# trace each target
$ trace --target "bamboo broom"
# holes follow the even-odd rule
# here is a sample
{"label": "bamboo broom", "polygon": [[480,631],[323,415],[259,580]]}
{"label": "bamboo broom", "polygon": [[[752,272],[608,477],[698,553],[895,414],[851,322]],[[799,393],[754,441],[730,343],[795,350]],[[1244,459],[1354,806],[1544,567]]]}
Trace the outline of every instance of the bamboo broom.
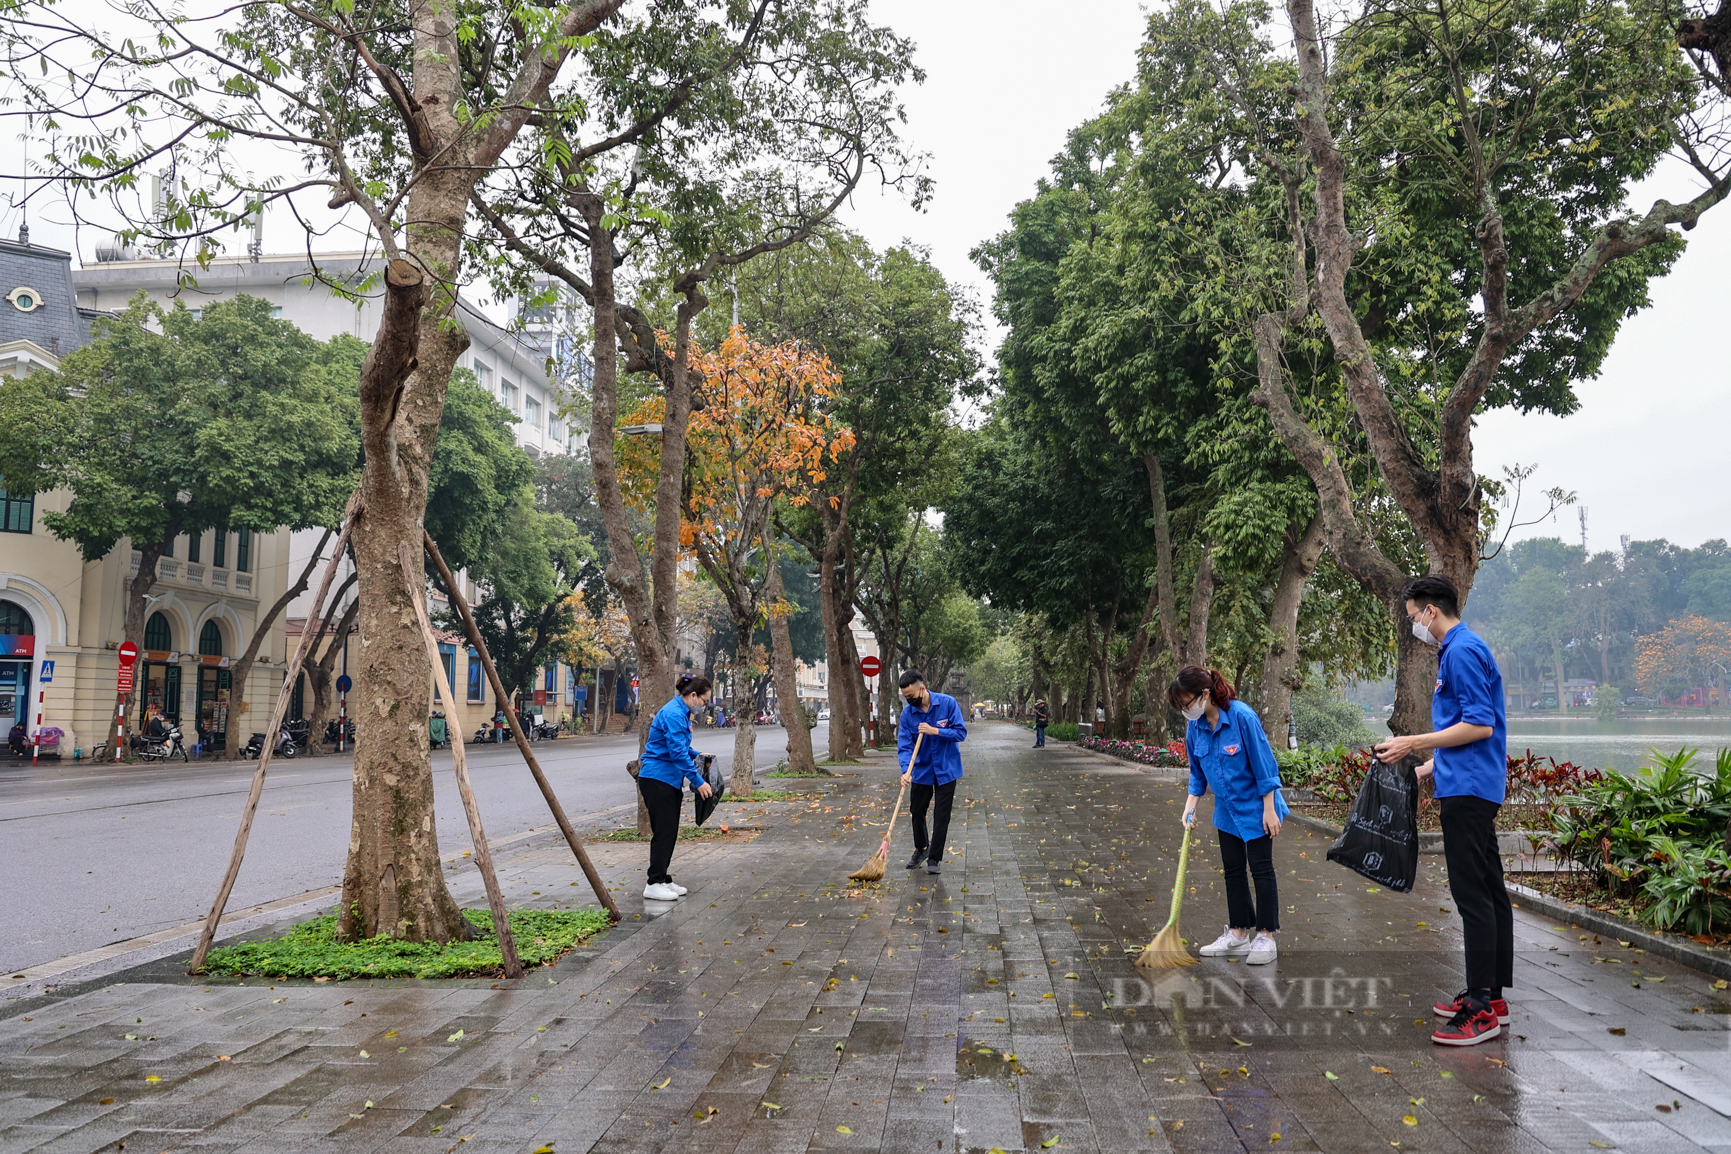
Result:
{"label": "bamboo broom", "polygon": [[1193,826],[1187,824],[1181,848],[1168,922],[1136,958],[1135,965],[1140,968],[1165,969],[1197,964],[1198,959],[1190,955],[1180,935],[1179,916],[1185,880],[1188,854]]}
{"label": "bamboo broom", "polygon": [[[906,795],[907,783],[904,781],[883,840],[878,851],[859,869],[849,875],[849,880],[872,881],[880,880],[885,876],[887,864],[887,854],[894,827],[899,818],[900,807]],[[908,768],[910,775],[917,758],[924,733],[918,733]]]}

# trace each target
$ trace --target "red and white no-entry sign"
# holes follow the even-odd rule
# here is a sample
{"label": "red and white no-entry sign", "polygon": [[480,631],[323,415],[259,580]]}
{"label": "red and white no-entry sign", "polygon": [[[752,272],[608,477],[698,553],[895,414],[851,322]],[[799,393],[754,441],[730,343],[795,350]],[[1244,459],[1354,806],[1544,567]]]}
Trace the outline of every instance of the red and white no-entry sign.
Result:
{"label": "red and white no-entry sign", "polygon": [[880,660],[877,656],[868,655],[860,660],[860,672],[867,677],[874,677],[878,676],[882,668]]}

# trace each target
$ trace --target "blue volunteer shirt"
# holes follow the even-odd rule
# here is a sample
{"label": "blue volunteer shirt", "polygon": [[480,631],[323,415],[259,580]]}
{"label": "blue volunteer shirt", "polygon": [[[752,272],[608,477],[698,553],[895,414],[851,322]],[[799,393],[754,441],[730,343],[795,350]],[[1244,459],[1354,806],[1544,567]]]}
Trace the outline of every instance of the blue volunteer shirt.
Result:
{"label": "blue volunteer shirt", "polygon": [[1274,792],[1276,813],[1283,822],[1288,814],[1274,756],[1256,712],[1237,699],[1220,710],[1218,729],[1210,729],[1206,716],[1187,723],[1186,746],[1190,766],[1189,795],[1203,797],[1212,788],[1216,797],[1213,813],[1214,827],[1248,842],[1268,835],[1263,825],[1263,797]]}
{"label": "blue volunteer shirt", "polygon": [[650,725],[638,774],[681,789],[688,781],[694,790],[702,783],[702,778],[695,768],[691,737],[691,711],[682,698],[676,695],[656,713]]}
{"label": "blue volunteer shirt", "polygon": [[1506,797],[1507,759],[1505,696],[1499,669],[1487,644],[1464,624],[1455,625],[1440,645],[1438,674],[1432,705],[1432,731],[1439,731],[1461,722],[1491,727],[1492,735],[1469,744],[1434,750],[1435,797],[1471,795],[1502,805]]}
{"label": "blue volunteer shirt", "polygon": [[928,723],[939,728],[938,735],[926,734],[921,743],[919,761],[913,768],[912,779],[913,783],[931,785],[952,782],[964,775],[958,746],[967,736],[965,719],[955,699],[942,693],[931,692],[929,709],[922,710],[912,703],[904,704],[898,727],[898,760],[903,770],[908,770],[920,723]]}

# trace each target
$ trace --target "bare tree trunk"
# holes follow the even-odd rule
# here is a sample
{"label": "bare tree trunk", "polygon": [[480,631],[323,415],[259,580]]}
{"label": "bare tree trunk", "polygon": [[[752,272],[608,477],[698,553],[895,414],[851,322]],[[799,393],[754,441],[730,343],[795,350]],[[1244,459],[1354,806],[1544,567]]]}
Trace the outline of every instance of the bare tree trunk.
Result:
{"label": "bare tree trunk", "polygon": [[325,638],[326,648],[317,661],[308,667],[308,679],[314,694],[312,729],[309,734],[309,743],[322,743],[324,728],[332,708],[333,669],[360,610],[358,599],[350,600],[334,632],[330,630],[330,616],[335,612],[344,592],[355,582],[356,576],[352,573],[333,598],[315,641]]}
{"label": "bare tree trunk", "polygon": [[1565,679],[1566,666],[1561,641],[1553,640],[1552,651],[1553,663],[1555,671],[1559,716],[1567,716],[1568,708]]}
{"label": "bare tree trunk", "polygon": [[[295,584],[288,588],[255,623],[252,639],[246,650],[233,665],[231,680],[231,717],[236,717],[245,712],[245,688],[259,651],[277,617],[284,611],[289,603],[307,589],[313,572],[320,562],[323,549],[328,543],[335,530],[327,528]],[[230,724],[226,734],[224,756],[232,759],[239,755],[239,725]],[[309,724],[309,746],[313,739]]]}
{"label": "bare tree trunk", "polygon": [[1189,608],[1188,633],[1184,657],[1188,664],[1207,667],[1209,617],[1212,600],[1219,581],[1213,570],[1213,547],[1211,543],[1204,546],[1199,563]]}
{"label": "bare tree trunk", "polygon": [[[867,715],[867,695],[863,677],[859,670],[860,658],[854,640],[850,615],[842,624],[840,639],[843,653],[843,665],[839,670],[833,669],[831,674],[832,684],[839,676],[845,689],[849,706],[849,724],[843,732],[842,757],[849,761],[858,761],[864,754],[864,725]],[[834,755],[837,732],[832,709],[832,721],[830,730],[832,759]],[[852,605],[850,597],[844,604]]]}
{"label": "bare tree trunk", "polygon": [[752,795],[755,748],[755,721],[756,705],[753,678],[749,669],[755,621],[736,623],[733,671],[729,679],[733,706],[737,719],[732,770],[728,789],[737,797],[748,798]]}
{"label": "bare tree trunk", "polygon": [[1297,629],[1305,585],[1319,560],[1324,546],[1326,521],[1319,508],[1295,540],[1289,527],[1281,573],[1277,582],[1269,613],[1269,631],[1272,636],[1264,662],[1261,684],[1261,720],[1270,744],[1276,749],[1285,747],[1291,712],[1291,696],[1302,684],[1302,672],[1299,667]]}
{"label": "bare tree trunk", "polygon": [[[367,458],[361,487],[362,505],[352,539],[359,586],[360,644],[354,654],[364,702],[356,711],[370,738],[356,747],[350,846],[344,877],[338,936],[349,941],[383,935],[414,941],[446,942],[471,938],[475,932],[450,895],[443,878],[434,823],[434,794],[427,729],[432,668],[415,622],[415,596],[400,562],[402,546],[420,557],[428,476],[450,371],[468,342],[463,330],[443,324],[454,306],[451,285],[459,254],[463,197],[459,197],[454,222],[430,180],[411,200],[411,215],[426,222],[418,254],[435,268],[431,278],[406,260],[391,261],[386,272],[384,319],[361,372],[362,437]],[[441,286],[431,294],[426,283],[435,277]]]}
{"label": "bare tree trunk", "polygon": [[777,604],[783,600],[784,589],[779,562],[773,562],[766,589],[766,598],[771,607],[769,626],[772,649],[772,670],[786,735],[789,770],[795,773],[815,773],[816,769],[810,728],[806,724],[806,710],[798,700],[797,681],[788,622],[785,614],[776,611]]}

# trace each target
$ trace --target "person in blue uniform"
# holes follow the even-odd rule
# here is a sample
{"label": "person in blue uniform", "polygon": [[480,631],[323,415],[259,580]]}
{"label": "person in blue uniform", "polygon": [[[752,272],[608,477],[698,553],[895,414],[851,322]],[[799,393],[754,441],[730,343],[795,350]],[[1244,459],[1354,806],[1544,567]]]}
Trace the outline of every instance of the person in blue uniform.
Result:
{"label": "person in blue uniform", "polygon": [[[954,697],[929,690],[920,671],[907,670],[898,681],[905,704],[898,724],[898,759],[903,771],[901,781],[911,785],[910,818],[916,848],[906,867],[913,870],[925,861],[928,874],[941,875],[941,866],[957,781],[964,775],[958,746],[967,736],[965,718]],[[918,764],[911,764],[916,735],[922,735]],[[929,840],[925,823],[928,806],[933,810],[931,832]]]}
{"label": "person in blue uniform", "polygon": [[1415,638],[1438,649],[1438,674],[1432,702],[1432,732],[1393,738],[1376,746],[1378,759],[1391,764],[1425,750],[1433,751],[1432,759],[1415,767],[1418,778],[1434,775],[1450,890],[1462,920],[1467,988],[1450,1001],[1435,1003],[1434,1014],[1445,1020],[1431,1036],[1438,1045],[1469,1046],[1497,1037],[1510,1018],[1503,990],[1512,985],[1514,950],[1511,902],[1504,881],[1494,821],[1506,796],[1507,764],[1505,697],[1500,671],[1487,644],[1459,620],[1459,590],[1448,577],[1432,574],[1413,579],[1404,590],[1405,608]]}
{"label": "person in blue uniform", "polygon": [[676,684],[676,695],[656,713],[650,724],[637,779],[651,825],[650,857],[644,896],[647,900],[674,901],[688,893],[687,888],[674,883],[668,870],[675,849],[685,784],[689,783],[700,797],[709,797],[713,791],[696,766],[696,755],[691,746],[692,714],[708,705],[712,688],[710,680],[700,675],[683,675]]}
{"label": "person in blue uniform", "polygon": [[1279,928],[1279,896],[1271,848],[1288,813],[1273,753],[1256,712],[1236,698],[1234,688],[1216,671],[1188,665],[1180,670],[1168,690],[1168,702],[1187,718],[1186,745],[1190,768],[1188,796],[1182,819],[1186,827],[1193,825],[1199,799],[1211,789],[1215,795],[1213,815],[1222,862],[1228,910],[1228,924],[1220,938],[1199,950],[1203,956],[1243,957],[1248,964],[1266,964],[1278,958],[1275,935]]}

